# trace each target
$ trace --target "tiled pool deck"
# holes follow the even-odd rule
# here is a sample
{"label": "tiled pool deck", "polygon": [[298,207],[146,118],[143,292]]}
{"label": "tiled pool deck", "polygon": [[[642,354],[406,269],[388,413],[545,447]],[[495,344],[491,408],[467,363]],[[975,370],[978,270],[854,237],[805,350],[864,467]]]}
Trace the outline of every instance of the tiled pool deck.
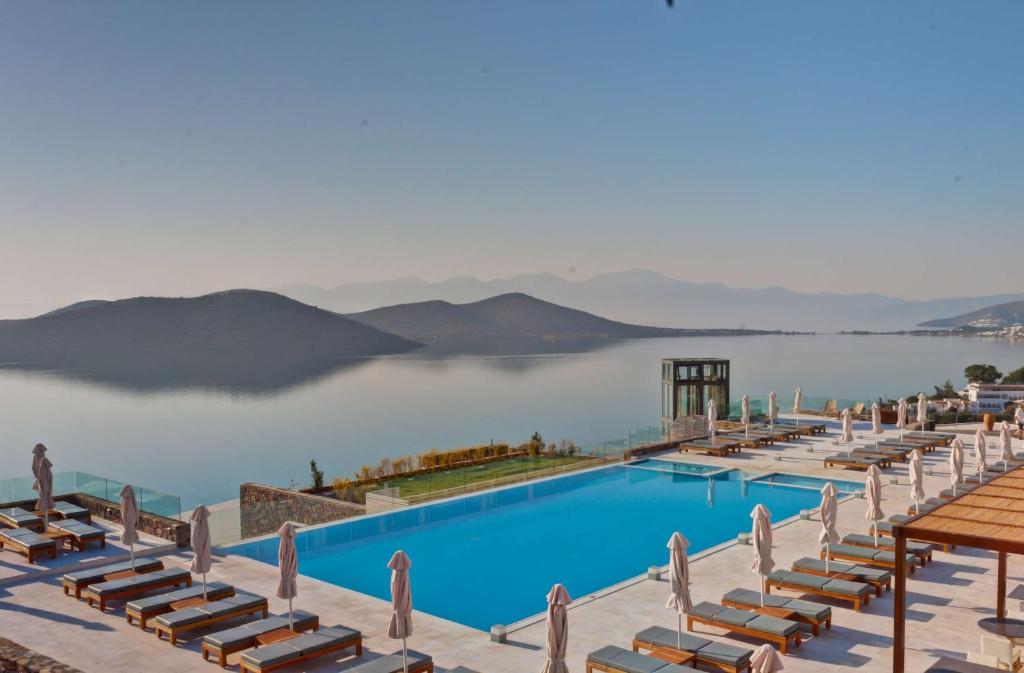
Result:
{"label": "tiled pool deck", "polygon": [[[202,662],[196,638],[175,648],[125,623],[121,609],[104,615],[62,595],[56,578],[0,585],[0,633],[28,647],[88,672],[183,671],[216,671],[215,664]],[[981,632],[975,622],[995,612],[995,555],[961,548],[950,555],[936,551],[934,563],[914,574],[908,584],[908,671],[923,670],[937,656],[963,657],[966,650],[977,650]],[[590,599],[580,596],[570,611],[569,668],[583,672],[586,654],[608,643],[628,647],[634,631],[653,624],[674,628],[676,616],[664,608],[668,583],[639,579]],[[486,673],[521,673],[538,670],[544,658],[544,626],[542,621],[511,632],[508,644],[492,644],[484,633],[417,612],[411,647],[432,654],[440,672],[461,665]],[[823,666],[871,672],[891,671],[892,595],[886,594],[860,614],[836,604],[832,627],[784,658],[787,672],[819,673]],[[319,614],[323,625],[344,624],[363,630],[368,657],[395,651],[397,644],[383,636],[389,615],[389,603],[301,576],[296,607]],[[861,481],[861,473],[822,470],[821,457],[834,449],[835,433],[828,436],[763,450],[744,451],[742,457],[726,459],[684,456],[687,461],[738,467],[750,471],[786,471]],[[692,599],[717,602],[725,592],[738,586],[757,589],[758,578],[750,572],[751,547],[730,545],[695,559],[691,565]],[[287,603],[274,597],[276,568],[233,555],[217,559],[210,577],[270,598],[272,611],[284,612]],[[797,557],[817,555],[820,523],[797,520],[775,529],[775,559],[778,567],[788,567]],[[887,515],[905,511],[910,503],[906,467],[898,464],[884,473],[883,508]],[[839,532],[867,532],[864,500],[852,499],[839,505]],[[947,487],[947,451],[941,449],[925,457],[925,468],[934,467],[935,475],[925,477],[926,494],[932,495]],[[357,661],[338,656],[286,671],[346,671]],[[699,635],[754,648],[758,641],[728,637],[715,630],[697,626]],[[1024,581],[1024,563],[1010,556],[1009,589]],[[188,553],[165,555],[165,563],[188,564]],[[13,562],[9,553],[1,553],[0,569]],[[1008,600],[1010,615],[1019,616],[1017,602]],[[537,596],[538,614],[544,609],[544,596]],[[237,670],[237,655],[229,658],[230,668]],[[900,478],[899,486],[887,483],[892,475]],[[685,535],[687,522],[680,521],[680,529]],[[1015,451],[1024,447],[1015,439]]]}

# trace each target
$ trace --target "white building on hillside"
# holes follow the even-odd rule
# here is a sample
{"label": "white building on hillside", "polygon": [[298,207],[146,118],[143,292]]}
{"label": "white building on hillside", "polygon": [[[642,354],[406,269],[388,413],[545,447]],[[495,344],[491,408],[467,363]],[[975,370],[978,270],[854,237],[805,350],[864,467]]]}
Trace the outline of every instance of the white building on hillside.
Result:
{"label": "white building on hillside", "polygon": [[1003,411],[1010,405],[1017,405],[1024,402],[1024,384],[994,384],[970,383],[963,392],[968,398],[971,410],[980,413],[998,413]]}

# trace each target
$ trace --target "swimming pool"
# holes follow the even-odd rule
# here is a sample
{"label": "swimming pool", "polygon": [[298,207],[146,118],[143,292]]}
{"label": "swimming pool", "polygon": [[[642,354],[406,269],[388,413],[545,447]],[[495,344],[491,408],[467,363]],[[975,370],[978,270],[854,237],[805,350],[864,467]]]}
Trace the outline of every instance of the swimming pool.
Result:
{"label": "swimming pool", "polygon": [[840,496],[851,495],[865,489],[863,483],[842,480],[828,479],[785,473],[772,473],[764,475],[745,475],[745,477],[761,483],[792,488],[809,489],[819,493],[827,482],[832,482]]}
{"label": "swimming pool", "polygon": [[625,466],[633,468],[653,469],[677,473],[706,476],[732,470],[733,468],[723,468],[719,466],[658,459],[641,459],[630,462]]}
{"label": "swimming pool", "polygon": [[[744,478],[734,469],[712,478],[616,465],[604,468],[300,531],[296,538],[301,574],[388,600],[390,575],[386,565],[393,552],[401,547],[412,559],[411,579],[415,609],[485,631],[495,624],[510,624],[544,611],[546,593],[554,582],[563,582],[573,597],[580,598],[640,574],[649,566],[667,564],[666,542],[677,529],[689,539],[691,555],[717,545],[751,528],[750,511],[757,502],[766,505],[776,522],[817,506],[820,496],[815,490]],[[226,548],[225,552],[276,564],[278,538],[271,537]],[[749,572],[745,565],[737,573]]]}

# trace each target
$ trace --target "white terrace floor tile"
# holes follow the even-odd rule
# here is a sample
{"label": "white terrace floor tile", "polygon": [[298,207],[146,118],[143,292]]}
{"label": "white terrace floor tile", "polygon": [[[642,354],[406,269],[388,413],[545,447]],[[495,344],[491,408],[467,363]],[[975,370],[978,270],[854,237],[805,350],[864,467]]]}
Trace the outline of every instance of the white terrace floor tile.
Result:
{"label": "white terrace floor tile", "polygon": [[[63,595],[55,578],[0,587],[0,632],[19,643],[91,673],[180,672],[213,672],[217,666],[202,662],[196,637],[176,648],[126,624],[121,609],[103,614]],[[978,620],[995,612],[995,554],[960,548],[951,554],[936,552],[934,563],[918,571],[908,583],[907,671],[923,670],[937,655],[961,656],[979,644]],[[820,673],[823,667],[878,673],[891,670],[892,594],[887,593],[859,613],[835,603],[832,629],[808,640],[784,659],[787,673]],[[675,628],[676,617],[664,608],[668,583],[643,580],[570,608],[569,670],[584,672],[587,653],[608,643],[628,647],[634,632],[652,624]],[[544,623],[537,623],[511,633],[508,645],[490,643],[487,634],[418,612],[410,647],[433,654],[439,671],[461,665],[486,673],[522,673],[539,670],[544,656]],[[389,615],[389,603],[302,576],[295,607],[319,614],[323,625],[343,624],[363,630],[369,657],[398,650],[401,645],[383,636]],[[782,470],[862,482],[863,473],[822,469],[821,457],[836,449],[833,436],[745,453],[738,460],[672,455],[666,457],[760,471]],[[759,581],[750,571],[751,547],[733,544],[691,563],[692,599],[718,602],[723,593],[738,586],[756,589]],[[217,559],[210,577],[270,598],[272,612],[284,612],[287,603],[275,597],[276,568],[249,559],[231,556]],[[775,529],[775,559],[778,567],[787,567],[800,556],[817,556],[820,521],[796,521]],[[906,466],[898,465],[885,472],[883,508],[887,515],[905,511],[910,504]],[[864,500],[854,499],[839,504],[839,532],[867,532]],[[936,473],[925,478],[928,496],[948,486],[946,450],[928,454],[924,463]],[[358,662],[338,655],[287,671],[346,671]],[[758,642],[698,626],[699,634],[728,643],[756,647]],[[1008,588],[1024,581],[1024,562],[1010,557]],[[165,555],[166,564],[188,564],[188,552]],[[866,443],[866,424],[858,424],[859,442]],[[544,609],[544,596],[537,596],[538,613]],[[888,484],[889,476],[899,476],[900,485]],[[1015,601],[1007,601],[1012,615],[1019,606]],[[237,670],[237,655],[228,659],[232,669]]]}

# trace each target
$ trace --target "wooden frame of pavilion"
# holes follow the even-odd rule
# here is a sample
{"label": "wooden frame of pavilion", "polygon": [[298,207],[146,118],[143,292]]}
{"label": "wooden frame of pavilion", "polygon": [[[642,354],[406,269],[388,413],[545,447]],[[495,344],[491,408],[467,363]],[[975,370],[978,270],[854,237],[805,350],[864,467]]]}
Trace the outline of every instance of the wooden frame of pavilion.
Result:
{"label": "wooden frame of pavilion", "polygon": [[893,673],[904,673],[906,618],[906,570],[905,566],[906,541],[910,539],[941,544],[959,545],[997,552],[997,581],[996,616],[1003,619],[1006,615],[1006,578],[1008,553],[1024,554],[1024,466],[991,477],[971,492],[959,495],[929,512],[921,514],[893,528],[897,564],[894,573],[894,608]]}

